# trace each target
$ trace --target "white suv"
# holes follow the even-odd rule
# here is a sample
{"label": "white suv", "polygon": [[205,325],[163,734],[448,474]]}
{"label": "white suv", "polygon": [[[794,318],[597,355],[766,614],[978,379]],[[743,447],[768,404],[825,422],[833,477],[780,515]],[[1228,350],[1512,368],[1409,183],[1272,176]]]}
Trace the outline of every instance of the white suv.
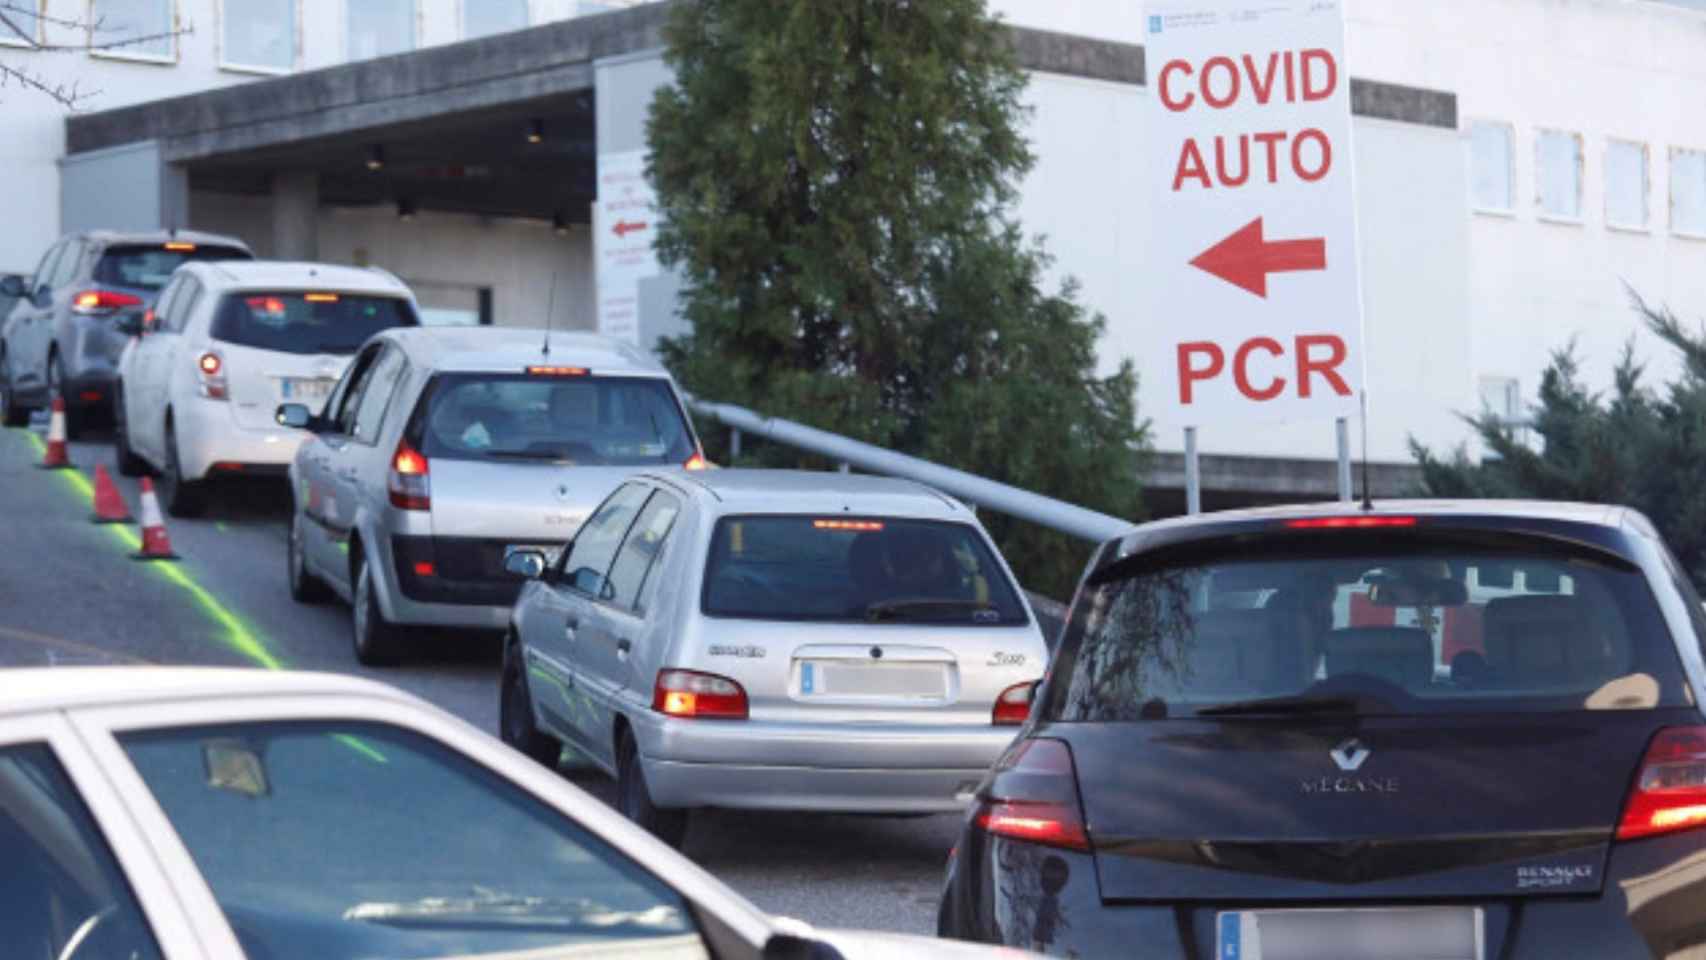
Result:
{"label": "white suv", "polygon": [[118,325],[134,337],[119,360],[114,435],[119,471],[129,476],[156,470],[166,511],[179,516],[198,514],[205,505],[206,481],[214,476],[284,475],[306,433],[280,426],[273,414],[280,402],[302,402],[318,412],[358,348],[372,335],[387,328],[420,325],[412,293],[401,281],[384,271],[324,264],[260,261],[187,264],[177,270],[150,312],[128,315]]}

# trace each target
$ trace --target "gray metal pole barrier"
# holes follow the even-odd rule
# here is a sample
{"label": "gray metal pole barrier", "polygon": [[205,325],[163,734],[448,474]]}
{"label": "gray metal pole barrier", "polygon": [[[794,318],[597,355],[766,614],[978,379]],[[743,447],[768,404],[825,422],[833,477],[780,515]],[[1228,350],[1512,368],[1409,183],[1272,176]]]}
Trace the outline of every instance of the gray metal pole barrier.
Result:
{"label": "gray metal pole barrier", "polygon": [[689,406],[697,413],[727,427],[823,456],[839,463],[843,468],[910,479],[927,485],[966,502],[1098,544],[1131,531],[1134,523],[961,471],[786,420],[768,417],[738,406],[688,399]]}

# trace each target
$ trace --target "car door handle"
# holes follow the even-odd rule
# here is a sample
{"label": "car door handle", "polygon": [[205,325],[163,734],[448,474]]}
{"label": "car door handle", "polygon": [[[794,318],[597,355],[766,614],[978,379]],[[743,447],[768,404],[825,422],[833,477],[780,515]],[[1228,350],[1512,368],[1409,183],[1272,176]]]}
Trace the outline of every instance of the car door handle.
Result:
{"label": "car door handle", "polygon": [[618,638],[616,645],[619,655],[625,656],[631,652],[632,644],[630,640],[626,638]]}
{"label": "car door handle", "polygon": [[579,620],[571,618],[565,622],[564,632],[567,639],[571,641],[575,640],[580,624]]}

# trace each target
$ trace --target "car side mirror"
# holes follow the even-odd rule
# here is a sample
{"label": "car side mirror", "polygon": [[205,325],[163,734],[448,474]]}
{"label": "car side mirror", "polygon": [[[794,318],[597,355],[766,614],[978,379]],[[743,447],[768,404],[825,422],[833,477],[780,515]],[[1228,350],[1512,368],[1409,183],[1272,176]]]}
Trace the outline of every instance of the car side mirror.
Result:
{"label": "car side mirror", "polygon": [[504,563],[505,569],[510,574],[530,580],[541,579],[547,567],[545,555],[538,550],[524,549],[515,549],[506,554]]}
{"label": "car side mirror", "polygon": [[31,299],[36,306],[41,307],[49,305],[52,299],[52,288],[46,284],[40,284],[36,289]]}
{"label": "car side mirror", "polygon": [[137,337],[142,336],[146,330],[143,310],[131,310],[120,314],[116,319],[114,325],[118,332],[128,336]]}
{"label": "car side mirror", "polygon": [[27,290],[24,277],[14,274],[7,274],[0,278],[0,294],[14,299],[26,296]]}
{"label": "car side mirror", "polygon": [[588,567],[581,567],[573,571],[568,578],[569,585],[574,589],[593,597],[608,599],[607,593],[608,585],[603,574]]}
{"label": "car side mirror", "polygon": [[277,407],[275,413],[275,420],[283,426],[315,432],[316,428],[315,417],[306,405],[298,403],[284,403]]}

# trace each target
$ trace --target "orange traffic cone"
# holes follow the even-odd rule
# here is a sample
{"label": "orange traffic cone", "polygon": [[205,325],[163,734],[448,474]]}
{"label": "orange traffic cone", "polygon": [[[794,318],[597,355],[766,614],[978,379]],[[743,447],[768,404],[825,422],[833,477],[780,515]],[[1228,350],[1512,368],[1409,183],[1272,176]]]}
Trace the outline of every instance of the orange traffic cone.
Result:
{"label": "orange traffic cone", "polygon": [[179,558],[172,550],[151,480],[145,476],[141,482],[141,509],[142,545],[140,552],[130,555],[134,560],[174,560]]}
{"label": "orange traffic cone", "polygon": [[51,415],[46,448],[42,461],[37,466],[42,469],[67,469],[72,467],[67,452],[64,402],[62,397],[56,397],[52,400]]}
{"label": "orange traffic cone", "polygon": [[125,502],[104,463],[98,463],[95,469],[94,514],[91,521],[97,524],[128,523],[133,520]]}

